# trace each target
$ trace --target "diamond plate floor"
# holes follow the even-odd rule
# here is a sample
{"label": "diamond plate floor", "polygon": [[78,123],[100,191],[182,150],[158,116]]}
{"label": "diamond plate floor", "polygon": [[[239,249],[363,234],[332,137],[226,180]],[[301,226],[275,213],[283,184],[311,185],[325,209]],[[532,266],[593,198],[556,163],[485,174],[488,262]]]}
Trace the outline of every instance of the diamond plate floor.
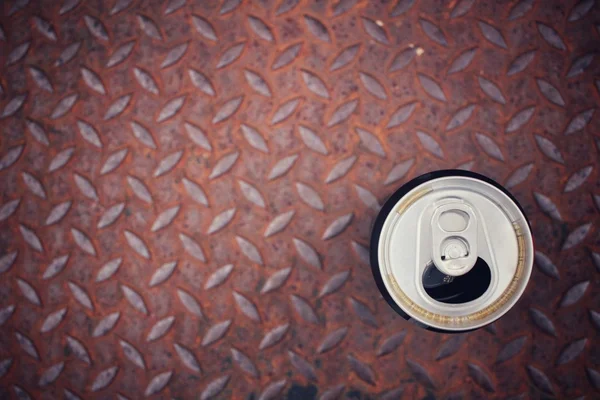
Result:
{"label": "diamond plate floor", "polygon": [[[594,1],[365,0],[159,1],[121,0],[17,0],[1,2],[0,199],[0,398],[132,399],[143,398],[325,399],[598,398],[600,387],[600,281],[599,186],[600,6]],[[369,229],[381,204],[401,184],[423,172],[454,166],[483,173],[508,186],[528,212],[537,245],[536,262],[530,285],[518,305],[492,327],[466,334],[445,335],[424,331],[396,315],[379,295],[368,264]]]}

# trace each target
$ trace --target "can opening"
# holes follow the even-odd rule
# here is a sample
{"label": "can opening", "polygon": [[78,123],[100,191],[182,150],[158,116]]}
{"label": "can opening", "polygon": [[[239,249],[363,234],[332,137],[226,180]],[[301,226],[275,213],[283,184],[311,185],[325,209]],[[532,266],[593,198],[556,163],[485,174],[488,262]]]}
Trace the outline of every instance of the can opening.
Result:
{"label": "can opening", "polygon": [[474,266],[470,271],[463,275],[457,276],[450,276],[445,274],[436,268],[435,264],[431,262],[426,267],[422,277],[422,282],[426,293],[435,300],[443,303],[452,304],[458,304],[470,302],[478,298],[484,294],[488,288],[491,282],[491,271],[488,265],[482,258],[478,257]]}

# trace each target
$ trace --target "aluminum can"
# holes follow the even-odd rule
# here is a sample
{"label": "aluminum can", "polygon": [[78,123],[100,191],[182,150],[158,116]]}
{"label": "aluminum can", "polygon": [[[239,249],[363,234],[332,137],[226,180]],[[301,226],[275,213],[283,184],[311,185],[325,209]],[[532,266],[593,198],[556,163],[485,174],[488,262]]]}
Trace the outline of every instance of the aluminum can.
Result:
{"label": "aluminum can", "polygon": [[498,319],[514,306],[526,288],[532,270],[534,251],[530,226],[522,209],[514,197],[498,183],[482,175],[462,170],[441,170],[422,175],[405,184],[388,199],[377,217],[371,236],[371,266],[375,280],[384,298],[393,309],[405,318],[427,329],[444,332],[462,332],[480,328]]}

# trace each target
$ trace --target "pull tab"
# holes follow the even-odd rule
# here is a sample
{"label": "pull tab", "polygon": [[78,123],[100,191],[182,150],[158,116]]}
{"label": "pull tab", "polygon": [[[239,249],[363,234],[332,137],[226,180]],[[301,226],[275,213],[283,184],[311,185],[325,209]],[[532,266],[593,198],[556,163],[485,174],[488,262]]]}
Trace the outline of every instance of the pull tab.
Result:
{"label": "pull tab", "polygon": [[445,198],[434,212],[431,220],[432,236],[432,261],[441,272],[451,276],[459,276],[465,274],[471,270],[477,261],[477,218],[472,208],[464,200],[457,198]]}

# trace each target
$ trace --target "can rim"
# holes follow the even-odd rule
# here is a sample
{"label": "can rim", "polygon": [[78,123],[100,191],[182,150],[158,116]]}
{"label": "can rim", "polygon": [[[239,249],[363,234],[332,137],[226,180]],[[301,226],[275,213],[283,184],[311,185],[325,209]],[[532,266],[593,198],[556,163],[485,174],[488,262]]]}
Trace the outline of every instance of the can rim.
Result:
{"label": "can rim", "polygon": [[[473,178],[489,184],[500,191],[508,197],[517,208],[526,221],[531,245],[533,246],[533,238],[531,234],[531,225],[522,207],[513,195],[505,188],[494,180],[486,176],[471,171],[451,169],[447,169],[426,173],[414,178],[403,185],[386,200],[377,217],[373,226],[370,244],[370,259],[371,269],[376,283],[380,292],[390,307],[404,318],[408,319],[412,318],[418,321],[418,318],[414,318],[401,308],[388,290],[382,276],[379,261],[379,244],[384,224],[389,215],[401,199],[408,193],[420,185],[439,178],[450,177],[460,177]],[[494,320],[471,328],[455,328],[449,327],[444,328],[427,325],[425,327],[429,330],[446,333],[459,333],[474,330],[493,322],[506,313],[521,297],[525,289],[524,287],[509,307],[498,315]],[[531,272],[532,265],[528,265],[527,281]],[[531,251],[533,255],[533,247]]]}

